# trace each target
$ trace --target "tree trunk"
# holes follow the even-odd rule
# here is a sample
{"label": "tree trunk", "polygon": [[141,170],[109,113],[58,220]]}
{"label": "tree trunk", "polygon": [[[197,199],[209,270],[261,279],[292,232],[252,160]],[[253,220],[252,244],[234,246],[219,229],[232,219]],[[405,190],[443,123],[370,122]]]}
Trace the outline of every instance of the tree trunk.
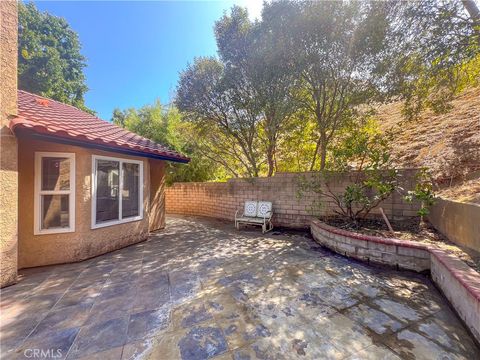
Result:
{"label": "tree trunk", "polygon": [[462,3],[469,15],[473,22],[473,25],[475,29],[475,34],[477,38],[477,42],[480,47],[480,31],[478,27],[480,26],[480,10],[477,5],[475,1],[476,0],[462,0]]}
{"label": "tree trunk", "polygon": [[267,158],[268,168],[268,172],[267,176],[270,177],[273,175],[275,167],[275,148],[274,144],[270,144],[267,148]]}
{"label": "tree trunk", "polygon": [[252,174],[253,176],[251,177],[258,177],[259,175],[259,170],[256,164],[257,163],[252,163],[252,168],[253,172]]}
{"label": "tree trunk", "polygon": [[322,134],[320,138],[320,160],[321,158],[320,166],[320,170],[324,170],[324,169],[326,165],[326,159],[327,147],[326,138],[325,134]]}
{"label": "tree trunk", "polygon": [[316,160],[318,153],[320,142],[320,137],[316,143],[316,145],[313,157],[310,168],[310,171],[313,171],[315,166]]}

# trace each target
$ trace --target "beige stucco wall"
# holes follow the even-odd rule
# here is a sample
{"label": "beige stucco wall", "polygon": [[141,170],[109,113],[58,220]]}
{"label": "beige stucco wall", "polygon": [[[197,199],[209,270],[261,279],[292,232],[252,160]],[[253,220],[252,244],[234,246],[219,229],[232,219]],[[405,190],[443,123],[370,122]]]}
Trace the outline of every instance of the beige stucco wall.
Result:
{"label": "beige stucco wall", "polygon": [[[150,203],[150,163],[148,159],[74,146],[41,141],[20,136],[19,144],[19,268],[31,267],[44,265],[79,261],[123,247],[146,239],[149,229]],[[142,220],[95,229],[91,229],[91,184],[92,158],[94,154],[128,159],[142,160],[144,165],[144,216]],[[76,182],[75,232],[69,233],[34,235],[34,154],[38,151],[63,152],[75,152]],[[163,177],[163,164],[155,164],[155,174]]]}
{"label": "beige stucco wall", "polygon": [[428,217],[429,222],[439,231],[446,236],[454,243],[461,245],[480,252],[480,205],[471,203],[462,203],[446,199],[438,198],[435,203],[431,208]]}
{"label": "beige stucco wall", "polygon": [[150,193],[150,206],[149,231],[153,231],[161,229],[165,227],[165,161],[150,159],[150,184],[151,188]]}
{"label": "beige stucco wall", "polygon": [[17,275],[17,193],[18,189],[17,170],[17,141],[7,126],[11,116],[17,114],[17,11],[17,1],[0,1],[0,265],[0,287],[15,283]]}

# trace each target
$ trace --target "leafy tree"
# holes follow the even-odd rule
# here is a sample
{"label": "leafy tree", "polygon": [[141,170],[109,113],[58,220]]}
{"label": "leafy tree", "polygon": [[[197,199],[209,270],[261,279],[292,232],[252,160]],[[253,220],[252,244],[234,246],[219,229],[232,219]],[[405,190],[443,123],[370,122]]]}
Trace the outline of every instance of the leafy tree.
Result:
{"label": "leafy tree", "polygon": [[277,142],[284,132],[287,121],[296,111],[296,102],[292,95],[292,90],[296,81],[294,70],[282,45],[284,40],[279,32],[274,30],[279,24],[278,19],[266,18],[260,22],[250,22],[246,9],[235,6],[231,10],[230,15],[224,15],[216,24],[215,30],[220,58],[225,64],[229,76],[238,82],[239,77],[244,79],[251,95],[255,100],[255,105],[261,119],[259,133],[262,145],[262,156],[265,156],[268,168],[266,176],[272,176],[276,168],[276,162]]}
{"label": "leafy tree", "polygon": [[425,108],[431,108],[436,114],[450,110],[450,100],[464,88],[478,82],[479,70],[471,67],[472,62],[478,65],[480,52],[480,13],[474,1],[466,0],[439,1],[433,0],[423,0],[394,3],[388,16],[388,20],[391,25],[387,39],[389,46],[382,64],[386,74],[383,86],[389,96],[397,96],[405,101],[404,113],[407,119],[413,119]]}
{"label": "leafy tree", "polygon": [[283,32],[280,37],[284,39],[284,45],[290,53],[290,61],[294,64],[301,86],[298,90],[298,98],[304,108],[316,119],[318,138],[315,152],[309,168],[316,169],[317,153],[320,158],[319,169],[325,169],[327,161],[327,151],[336,133],[348,119],[354,115],[356,106],[372,100],[375,89],[376,60],[382,52],[388,24],[384,21],[384,14],[387,10],[387,5],[382,3],[356,2],[290,2],[282,1],[266,5],[264,21],[283,21],[282,25],[275,28]]}
{"label": "leafy tree", "polygon": [[[398,187],[398,180],[397,171],[392,164],[390,156],[390,139],[378,131],[374,121],[367,116],[359,122],[355,121],[349,124],[342,135],[343,139],[333,146],[333,156],[328,168],[314,175],[310,180],[304,176],[299,178],[299,196],[303,196],[307,192],[313,192],[331,200],[335,205],[333,212],[355,223],[361,218],[365,218],[369,213],[391,195]],[[333,186],[337,184],[339,176],[348,176],[349,182],[342,193],[334,190]]]}
{"label": "leafy tree", "polygon": [[235,72],[227,72],[224,64],[213,58],[197,58],[193,65],[189,65],[186,70],[181,73],[175,101],[178,107],[185,115],[188,120],[195,124],[197,131],[207,137],[208,141],[203,142],[204,154],[223,166],[234,176],[258,176],[261,168],[261,155],[259,150],[258,133],[259,114],[257,103],[245,78],[233,76]]}
{"label": "leafy tree", "polygon": [[[272,176],[276,168],[277,142],[284,133],[286,122],[294,113],[296,109],[291,90],[295,82],[294,72],[287,58],[281,50],[282,38],[277,38],[271,27],[275,24],[264,22],[251,22],[245,9],[234,6],[229,15],[226,14],[216,22],[215,31],[220,59],[199,59],[182,74],[178,87],[177,102],[180,109],[188,113],[189,117],[206,136],[214,129],[222,133],[221,140],[212,138],[207,143],[215,146],[203,152],[205,155],[216,154],[215,158],[233,175],[257,176],[263,173],[265,161],[267,166],[266,175]],[[236,166],[231,162],[236,162],[241,166]],[[205,75],[208,70],[211,74]]]}
{"label": "leafy tree", "polygon": [[19,2],[19,35],[18,58],[18,74],[19,88],[37,94],[63,102],[91,112],[84,104],[84,95],[88,89],[86,85],[83,70],[86,65],[86,58],[80,53],[81,47],[78,36],[64,19],[40,12],[33,3],[25,3]]}
{"label": "leafy tree", "polygon": [[131,131],[141,135],[145,137],[189,156],[191,160],[189,164],[180,164],[168,163],[166,179],[167,183],[191,181],[206,181],[215,179],[217,173],[215,163],[202,155],[196,148],[195,142],[191,141],[192,125],[182,120],[182,116],[176,108],[163,106],[158,99],[153,104],[145,106],[139,109],[132,108],[124,110],[116,109],[113,111],[112,122]]}
{"label": "leafy tree", "polygon": [[311,166],[311,160],[316,152],[317,136],[317,127],[315,119],[309,113],[304,110],[297,110],[289,119],[283,127],[281,134],[277,142],[276,161],[276,171],[289,172],[300,172],[309,171]]}
{"label": "leafy tree", "polygon": [[176,117],[180,116],[175,108],[166,108],[161,104],[160,100],[156,100],[152,105],[146,105],[139,109],[131,108],[124,110],[114,109],[112,118],[112,122],[131,131],[141,135],[156,142],[163,144],[170,145],[176,140],[174,134],[172,134],[171,123]]}

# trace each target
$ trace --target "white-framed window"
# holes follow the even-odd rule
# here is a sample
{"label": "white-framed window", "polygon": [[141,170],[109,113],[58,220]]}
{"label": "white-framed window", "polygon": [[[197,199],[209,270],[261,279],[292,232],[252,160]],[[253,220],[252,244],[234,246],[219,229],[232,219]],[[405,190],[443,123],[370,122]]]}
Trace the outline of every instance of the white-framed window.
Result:
{"label": "white-framed window", "polygon": [[34,235],[75,232],[75,153],[35,152],[34,187],[35,185],[34,204]]}
{"label": "white-framed window", "polygon": [[135,160],[93,155],[92,160],[92,229],[143,219],[143,162]]}

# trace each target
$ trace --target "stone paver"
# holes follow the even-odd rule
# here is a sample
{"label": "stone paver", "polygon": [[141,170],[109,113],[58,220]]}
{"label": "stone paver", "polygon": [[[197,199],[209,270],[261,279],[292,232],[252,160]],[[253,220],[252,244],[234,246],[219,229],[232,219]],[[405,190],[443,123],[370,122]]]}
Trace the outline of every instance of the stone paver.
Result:
{"label": "stone paver", "polygon": [[235,231],[231,223],[195,218],[170,217],[166,229],[153,235],[146,242],[79,263],[25,270],[21,271],[22,281],[1,291],[1,358],[119,359],[271,359],[480,359],[480,350],[445,300],[426,277],[411,273],[373,267],[341,257],[322,248],[303,233],[278,234],[274,233],[263,235],[256,230]]}

